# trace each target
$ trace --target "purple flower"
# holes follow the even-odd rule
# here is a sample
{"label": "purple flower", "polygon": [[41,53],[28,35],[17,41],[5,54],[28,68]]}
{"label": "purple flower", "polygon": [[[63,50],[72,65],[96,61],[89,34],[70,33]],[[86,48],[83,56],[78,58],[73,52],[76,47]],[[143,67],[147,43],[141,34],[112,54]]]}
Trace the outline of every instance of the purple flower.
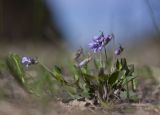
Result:
{"label": "purple flower", "polygon": [[104,36],[103,32],[98,36],[94,36],[93,41],[96,42],[102,42],[104,38]]}
{"label": "purple flower", "polygon": [[108,44],[111,40],[113,37],[113,35],[109,35],[105,38],[104,39],[104,43],[103,41],[104,45],[104,46]]}
{"label": "purple flower", "polygon": [[27,67],[28,69],[29,65],[38,63],[37,59],[36,59],[29,57],[22,57],[21,62],[21,63]]}
{"label": "purple flower", "polygon": [[92,42],[88,44],[90,49],[92,49],[95,54],[97,51],[101,51],[102,48],[102,46],[103,48],[102,43]]}
{"label": "purple flower", "polygon": [[107,35],[109,36],[105,37],[102,31],[101,35],[94,37],[92,42],[88,44],[90,49],[93,50],[94,54],[95,53],[102,50],[102,48],[106,46],[110,41],[113,37],[112,35]]}
{"label": "purple flower", "polygon": [[31,59],[28,57],[22,57],[21,63],[27,67],[28,69],[28,67],[31,63]]}
{"label": "purple flower", "polygon": [[119,48],[118,48],[114,51],[115,55],[120,55],[123,51],[124,49],[120,44]]}

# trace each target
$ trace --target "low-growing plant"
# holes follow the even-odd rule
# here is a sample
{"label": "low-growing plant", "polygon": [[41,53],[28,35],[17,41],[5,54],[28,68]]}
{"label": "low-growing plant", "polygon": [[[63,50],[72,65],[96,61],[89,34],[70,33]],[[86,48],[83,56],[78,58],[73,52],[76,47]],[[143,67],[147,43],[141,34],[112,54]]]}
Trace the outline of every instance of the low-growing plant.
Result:
{"label": "low-growing plant", "polygon": [[[41,91],[49,94],[54,95],[54,90],[60,87],[67,92],[71,98],[77,99],[82,98],[87,98],[93,100],[97,103],[99,103],[119,101],[122,99],[122,94],[126,93],[125,94],[128,101],[130,100],[130,92],[135,90],[135,76],[133,75],[134,71],[134,65],[128,65],[126,58],[122,57],[121,54],[124,49],[121,45],[114,51],[114,56],[108,57],[106,48],[109,43],[113,40],[114,42],[114,38],[113,34],[106,36],[102,33],[98,36],[93,38],[92,42],[88,44],[91,52],[86,56],[82,48],[81,48],[76,52],[73,63],[71,69],[72,70],[71,75],[72,76],[70,80],[66,80],[64,76],[65,76],[63,72],[63,68],[55,65],[53,69],[49,69],[40,62],[37,58],[25,57],[20,58],[17,54],[12,53],[8,56],[7,60],[7,64],[9,69],[11,73],[17,80],[21,84],[28,89],[29,92],[35,93],[40,95]],[[31,65],[35,65],[39,68],[37,72],[38,73],[37,77],[34,77],[26,71],[30,68]],[[57,86],[54,84],[58,84]]]}

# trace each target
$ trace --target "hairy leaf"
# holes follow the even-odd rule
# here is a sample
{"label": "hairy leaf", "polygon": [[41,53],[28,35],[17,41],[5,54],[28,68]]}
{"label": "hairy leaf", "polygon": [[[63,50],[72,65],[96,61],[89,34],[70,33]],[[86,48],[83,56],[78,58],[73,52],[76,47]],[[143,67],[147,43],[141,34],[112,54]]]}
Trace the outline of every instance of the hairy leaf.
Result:
{"label": "hairy leaf", "polygon": [[10,72],[15,78],[19,83],[24,85],[25,81],[25,72],[23,66],[22,66],[20,57],[16,54],[14,53],[10,53],[12,54],[8,54],[10,55],[8,56],[6,61],[8,68]]}

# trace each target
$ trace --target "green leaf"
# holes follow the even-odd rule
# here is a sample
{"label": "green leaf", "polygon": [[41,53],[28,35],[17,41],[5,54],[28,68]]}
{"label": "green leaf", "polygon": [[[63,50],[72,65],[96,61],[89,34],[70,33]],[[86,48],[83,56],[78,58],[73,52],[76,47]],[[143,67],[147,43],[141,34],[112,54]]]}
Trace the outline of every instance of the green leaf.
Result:
{"label": "green leaf", "polygon": [[[62,69],[59,67],[57,66],[56,65],[51,73],[48,69],[48,71],[52,76],[53,77],[58,81],[64,85],[66,85],[70,86],[78,83],[76,82],[79,82],[79,77],[78,76],[74,76],[76,81],[74,83],[70,83],[63,78]],[[76,74],[75,73],[75,75],[76,75]]]}
{"label": "green leaf", "polygon": [[122,66],[118,59],[117,59],[116,64],[116,68],[119,72],[122,68]]}
{"label": "green leaf", "polygon": [[110,75],[106,75],[104,72],[104,68],[100,68],[98,75],[98,78],[100,82],[102,82],[108,80],[109,76]]}
{"label": "green leaf", "polygon": [[99,70],[98,75],[99,77],[104,75],[104,68],[102,66]]}
{"label": "green leaf", "polygon": [[[78,68],[75,66],[73,66],[72,69],[72,73],[75,81],[79,81],[80,77],[82,73],[79,68]],[[71,76],[72,76],[72,75],[71,74]]]}
{"label": "green leaf", "polygon": [[54,69],[57,73],[58,74],[62,74],[62,69],[56,65],[55,64]]}
{"label": "green leaf", "polygon": [[94,62],[93,60],[95,68],[98,69],[99,67],[98,63],[96,59],[94,59]]}
{"label": "green leaf", "polygon": [[121,59],[122,70],[125,70],[126,71],[125,76],[128,76],[126,77],[131,76],[132,76],[132,75],[134,71],[134,65],[129,65],[128,67],[126,59],[124,58]]}
{"label": "green leaf", "polygon": [[54,74],[51,74],[56,80],[62,83],[65,83],[66,82],[62,76],[64,76],[62,74],[62,70],[57,66],[55,66],[52,73]]}
{"label": "green leaf", "polygon": [[124,70],[128,69],[127,62],[125,58],[121,58],[121,65],[123,70]]}
{"label": "green leaf", "polygon": [[97,80],[97,77],[86,73],[83,73],[83,75],[87,81]]}
{"label": "green leaf", "polygon": [[119,75],[119,71],[116,71],[112,73],[109,78],[108,83],[112,86],[117,80]]}
{"label": "green leaf", "polygon": [[132,91],[135,92],[136,90],[136,82],[134,78],[132,81],[131,79]]}
{"label": "green leaf", "polygon": [[74,75],[74,79],[75,81],[79,81],[79,76],[78,75]]}
{"label": "green leaf", "polygon": [[129,76],[131,77],[127,77],[123,82],[124,85],[130,82],[136,78],[135,76]]}
{"label": "green leaf", "polygon": [[80,86],[82,90],[80,93],[81,96],[84,97],[89,97],[89,90],[91,87],[86,83],[80,83]]}
{"label": "green leaf", "polygon": [[21,63],[21,58],[19,57],[20,56],[14,53],[13,53],[9,54],[9,56],[7,58],[6,63],[10,72],[15,78],[19,83],[24,85],[25,81],[25,72],[23,67]]}
{"label": "green leaf", "polygon": [[39,63],[41,68],[44,72],[48,72],[52,77],[60,83],[65,83],[67,82],[63,79],[62,74],[60,68],[56,66],[57,67],[54,67],[53,71],[51,71],[44,65],[40,63]]}
{"label": "green leaf", "polygon": [[82,72],[88,74],[89,73],[87,65],[81,68],[81,70]]}
{"label": "green leaf", "polygon": [[73,70],[74,72],[73,73],[79,76],[83,75],[82,74],[81,70],[79,69],[81,68],[79,68],[75,66],[74,66]]}
{"label": "green leaf", "polygon": [[132,75],[134,71],[134,65],[133,64],[128,66],[129,71],[128,76],[132,76]]}
{"label": "green leaf", "polygon": [[100,61],[99,61],[95,59],[94,58],[94,62],[93,60],[95,68],[98,70],[101,64],[100,65]]}

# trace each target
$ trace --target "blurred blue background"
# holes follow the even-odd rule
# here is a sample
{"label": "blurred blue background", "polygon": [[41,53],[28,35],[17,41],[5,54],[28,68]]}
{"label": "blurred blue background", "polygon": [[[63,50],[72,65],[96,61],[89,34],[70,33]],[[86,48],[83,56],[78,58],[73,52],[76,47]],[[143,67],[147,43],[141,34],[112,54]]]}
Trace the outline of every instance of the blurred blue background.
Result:
{"label": "blurred blue background", "polygon": [[52,15],[53,22],[54,20],[58,29],[58,30],[62,32],[63,35],[67,42],[71,44],[73,47],[86,46],[90,40],[91,40],[94,35],[98,35],[100,31],[103,31],[105,34],[114,33],[116,40],[117,43],[130,43],[154,36],[159,37],[160,23],[160,0],[46,0],[47,5],[49,8],[50,13],[54,15]]}

